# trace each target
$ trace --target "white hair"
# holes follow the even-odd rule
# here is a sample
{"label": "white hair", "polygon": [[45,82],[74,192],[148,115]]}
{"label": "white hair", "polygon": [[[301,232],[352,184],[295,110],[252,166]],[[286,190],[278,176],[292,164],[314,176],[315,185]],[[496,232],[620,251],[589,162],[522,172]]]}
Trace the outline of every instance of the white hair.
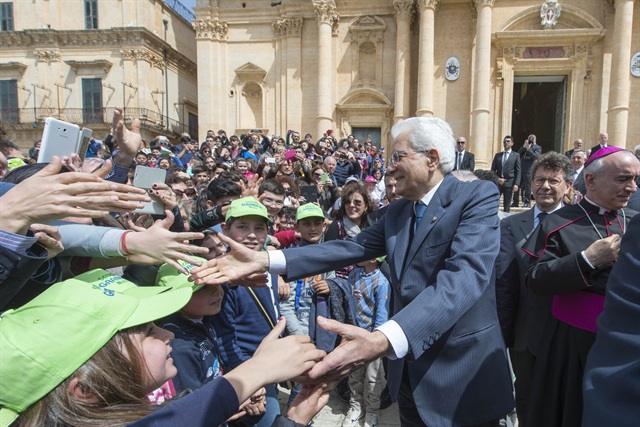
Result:
{"label": "white hair", "polygon": [[438,152],[440,161],[440,168],[445,175],[453,170],[455,161],[456,141],[452,129],[448,123],[438,118],[428,117],[414,117],[399,122],[394,125],[391,130],[391,135],[395,140],[400,134],[407,133],[412,148],[417,151],[424,152],[434,149]]}

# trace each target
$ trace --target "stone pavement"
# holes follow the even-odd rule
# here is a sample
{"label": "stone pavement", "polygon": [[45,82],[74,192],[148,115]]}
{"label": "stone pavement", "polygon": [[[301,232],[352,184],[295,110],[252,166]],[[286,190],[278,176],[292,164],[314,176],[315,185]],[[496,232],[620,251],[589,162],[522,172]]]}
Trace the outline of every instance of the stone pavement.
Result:
{"label": "stone pavement", "polygon": [[[348,409],[348,404],[339,399],[334,390],[331,394],[329,402],[313,420],[314,427],[340,427],[343,419]],[[389,407],[380,411],[380,415],[378,427],[396,427],[400,425],[398,413],[398,408],[396,402]],[[279,398],[281,407],[284,411],[290,391],[279,388]],[[360,422],[359,426],[363,427],[364,417]]]}

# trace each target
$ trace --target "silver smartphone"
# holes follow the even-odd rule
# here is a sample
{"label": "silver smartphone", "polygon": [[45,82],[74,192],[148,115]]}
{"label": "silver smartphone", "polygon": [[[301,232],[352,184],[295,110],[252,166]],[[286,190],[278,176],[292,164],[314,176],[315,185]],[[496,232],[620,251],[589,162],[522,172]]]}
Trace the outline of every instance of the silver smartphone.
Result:
{"label": "silver smartphone", "polygon": [[[166,176],[166,170],[153,168],[138,165],[135,170],[133,184],[136,187],[144,189],[151,189],[154,183],[164,183]],[[132,211],[136,213],[158,215],[164,215],[165,207],[161,200],[150,194],[151,202],[145,202],[143,207]]]}
{"label": "silver smartphone", "polygon": [[84,161],[89,147],[89,142],[91,138],[92,134],[92,130],[87,128],[83,128],[80,132],[79,137],[79,145],[78,143],[79,148],[77,153],[80,157],[82,161]]}
{"label": "silver smartphone", "polygon": [[45,120],[44,129],[38,159],[38,163],[49,163],[52,159],[54,155],[62,158],[66,156],[70,158],[73,154],[78,152],[80,139],[80,129],[77,125],[63,121],[48,116]]}

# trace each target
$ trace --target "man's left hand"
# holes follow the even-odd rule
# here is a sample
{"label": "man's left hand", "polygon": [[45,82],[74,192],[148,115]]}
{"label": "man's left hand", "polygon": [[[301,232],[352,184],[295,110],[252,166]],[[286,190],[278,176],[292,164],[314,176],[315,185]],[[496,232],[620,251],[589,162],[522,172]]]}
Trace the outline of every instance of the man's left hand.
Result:
{"label": "man's left hand", "polygon": [[312,368],[306,375],[313,380],[336,380],[344,377],[367,362],[371,361],[388,354],[392,351],[391,346],[385,335],[380,331],[369,332],[362,328],[345,324],[319,316],[316,322],[325,330],[336,333],[342,337],[340,345]]}

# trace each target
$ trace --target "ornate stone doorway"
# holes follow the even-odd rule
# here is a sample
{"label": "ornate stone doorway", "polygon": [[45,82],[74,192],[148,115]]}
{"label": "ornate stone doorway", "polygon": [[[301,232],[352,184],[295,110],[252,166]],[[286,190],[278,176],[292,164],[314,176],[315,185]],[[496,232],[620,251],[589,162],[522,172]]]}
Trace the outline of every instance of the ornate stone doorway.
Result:
{"label": "ornate stone doorway", "polygon": [[565,129],[566,92],[567,80],[566,76],[531,76],[529,77],[515,77],[513,94],[512,134],[516,148],[520,147],[529,134],[535,134],[543,152],[552,151],[563,152]]}

